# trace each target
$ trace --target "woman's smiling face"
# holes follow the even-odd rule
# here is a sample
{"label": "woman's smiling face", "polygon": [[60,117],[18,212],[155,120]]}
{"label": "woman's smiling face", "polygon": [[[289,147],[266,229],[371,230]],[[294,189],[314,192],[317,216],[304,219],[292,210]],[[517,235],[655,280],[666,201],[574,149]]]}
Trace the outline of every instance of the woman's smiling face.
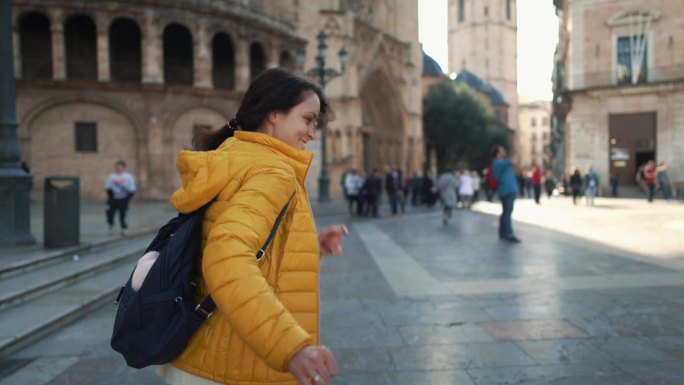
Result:
{"label": "woman's smiling face", "polygon": [[268,119],[269,125],[266,130],[266,133],[288,144],[293,147],[304,151],[308,142],[316,138],[317,122],[320,111],[320,101],[315,92],[306,92],[305,96],[302,102],[293,107],[289,112],[275,112],[270,115]]}

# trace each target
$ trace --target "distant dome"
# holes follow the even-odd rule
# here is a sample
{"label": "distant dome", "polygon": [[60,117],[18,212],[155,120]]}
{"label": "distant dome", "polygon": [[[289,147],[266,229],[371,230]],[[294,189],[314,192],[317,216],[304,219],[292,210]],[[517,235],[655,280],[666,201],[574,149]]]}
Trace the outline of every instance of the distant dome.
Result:
{"label": "distant dome", "polygon": [[423,76],[436,76],[440,77],[445,75],[444,74],[440,66],[433,58],[428,55],[423,51]]}
{"label": "distant dome", "polygon": [[465,84],[471,88],[484,93],[488,94],[493,105],[508,105],[505,99],[499,90],[487,83],[486,83],[476,75],[471,72],[466,70],[462,70],[457,76],[454,80],[454,82],[461,83]]}

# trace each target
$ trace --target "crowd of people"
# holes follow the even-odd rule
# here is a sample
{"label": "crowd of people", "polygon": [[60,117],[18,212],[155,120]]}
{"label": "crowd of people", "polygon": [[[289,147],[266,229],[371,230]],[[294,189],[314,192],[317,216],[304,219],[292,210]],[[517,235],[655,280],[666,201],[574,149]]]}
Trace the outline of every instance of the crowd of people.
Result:
{"label": "crowd of people", "polygon": [[[440,199],[444,201],[444,189],[442,185],[442,176],[437,177],[436,173],[432,172],[425,173],[416,172],[408,179],[400,168],[386,166],[382,175],[376,168],[367,174],[362,173],[355,169],[349,170],[343,174],[341,181],[342,189],[348,203],[349,215],[363,217],[379,217],[378,207],[384,193],[389,204],[391,215],[405,214],[408,203],[414,207],[426,206],[433,207]],[[450,170],[454,179],[454,197],[452,207],[469,208],[479,199],[482,179],[477,171],[464,170],[456,171]]]}

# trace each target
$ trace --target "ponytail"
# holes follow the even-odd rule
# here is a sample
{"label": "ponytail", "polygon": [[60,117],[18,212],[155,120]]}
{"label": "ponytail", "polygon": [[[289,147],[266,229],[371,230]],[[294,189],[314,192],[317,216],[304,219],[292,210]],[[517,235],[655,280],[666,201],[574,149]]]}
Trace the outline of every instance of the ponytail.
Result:
{"label": "ponytail", "polygon": [[218,130],[212,131],[198,130],[192,138],[192,145],[194,150],[199,151],[209,151],[214,150],[220,146],[225,140],[233,136],[235,131],[239,129],[239,125],[237,119],[233,118]]}

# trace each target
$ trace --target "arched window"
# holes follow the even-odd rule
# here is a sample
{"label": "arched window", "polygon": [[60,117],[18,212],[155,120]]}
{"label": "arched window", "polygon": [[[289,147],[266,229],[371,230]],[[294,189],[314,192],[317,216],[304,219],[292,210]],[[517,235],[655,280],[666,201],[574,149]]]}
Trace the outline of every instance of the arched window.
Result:
{"label": "arched window", "polygon": [[90,16],[79,14],[70,17],[65,21],[64,32],[67,78],[75,80],[97,80],[97,58],[96,27]]}
{"label": "arched window", "polygon": [[292,56],[289,51],[284,51],[280,54],[279,65],[280,67],[292,72],[296,70],[295,66],[295,62]]}
{"label": "arched window", "polygon": [[125,18],[118,18],[110,25],[109,34],[110,68],[112,81],[131,82],[141,82],[141,32],[137,23],[131,19]]}
{"label": "arched window", "polygon": [[250,47],[250,78],[253,79],[263,71],[265,70],[265,57],[262,46],[258,43],[253,43]]}
{"label": "arched window", "polygon": [[48,18],[43,14],[36,12],[32,12],[22,17],[19,25],[20,35],[20,47],[22,79],[51,79],[53,75],[52,68],[52,58],[50,22]]}
{"label": "arched window", "polygon": [[164,78],[166,84],[193,85],[193,45],[191,33],[185,26],[175,23],[171,23],[164,30],[163,36],[164,58]]}
{"label": "arched window", "polygon": [[213,78],[214,87],[218,89],[225,89],[230,90],[234,89],[235,79],[235,61],[234,48],[231,39],[226,33],[220,32],[215,35],[212,42]]}

